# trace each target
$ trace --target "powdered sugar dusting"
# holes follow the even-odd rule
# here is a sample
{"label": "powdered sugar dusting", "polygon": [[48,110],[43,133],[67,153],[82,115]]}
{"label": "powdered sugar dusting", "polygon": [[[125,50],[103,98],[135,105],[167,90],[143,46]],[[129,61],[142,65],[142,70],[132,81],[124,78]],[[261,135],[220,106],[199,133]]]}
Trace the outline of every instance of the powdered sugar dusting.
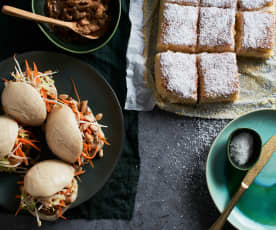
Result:
{"label": "powdered sugar dusting", "polygon": [[168,90],[172,91],[185,98],[193,99],[197,99],[197,76],[196,59],[196,55],[190,54],[180,53],[176,53],[169,51],[164,53],[161,53],[160,62],[162,76],[167,80],[167,86]]}
{"label": "powdered sugar dusting", "polygon": [[166,44],[182,45],[191,46],[195,46],[197,42],[197,31],[198,11],[198,7],[186,6],[175,4],[165,4],[164,9],[163,42]]}
{"label": "powdered sugar dusting", "polygon": [[214,7],[204,8],[206,7],[200,9],[200,13],[199,36],[199,45],[206,46],[214,47],[216,46],[231,45],[231,47],[234,47],[234,36],[233,31],[235,23],[235,9],[223,9]]}
{"label": "powdered sugar dusting", "polygon": [[236,54],[232,53],[228,53],[212,54],[204,53],[200,55],[200,60],[199,64],[202,72],[204,84],[205,88],[204,89],[205,94],[210,97],[217,97],[226,96],[234,94],[238,91],[238,84],[239,84],[237,76],[238,71],[237,67]]}
{"label": "powdered sugar dusting", "polygon": [[211,7],[228,8],[236,8],[237,4],[237,0],[201,0],[201,6],[207,7]]}
{"label": "powdered sugar dusting", "polygon": [[239,7],[243,10],[253,10],[262,8],[267,6],[273,4],[274,0],[239,0]]}
{"label": "powdered sugar dusting", "polygon": [[167,0],[167,2],[174,3],[176,3],[186,5],[195,6],[199,6],[200,0]]}
{"label": "powdered sugar dusting", "polygon": [[243,48],[256,48],[271,49],[273,45],[274,19],[274,17],[272,13],[266,12],[243,12],[242,15],[243,21],[243,25],[241,26],[243,31],[242,44]]}

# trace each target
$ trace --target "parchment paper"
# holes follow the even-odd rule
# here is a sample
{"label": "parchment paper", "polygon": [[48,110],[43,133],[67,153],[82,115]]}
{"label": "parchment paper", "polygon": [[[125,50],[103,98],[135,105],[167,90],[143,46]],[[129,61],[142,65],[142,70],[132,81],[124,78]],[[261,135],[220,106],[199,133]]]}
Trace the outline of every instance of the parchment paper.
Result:
{"label": "parchment paper", "polygon": [[[240,92],[239,99],[233,103],[219,103],[193,106],[168,103],[161,98],[156,91],[154,80],[154,59],[156,52],[155,48],[156,44],[156,38],[158,27],[159,0],[145,0],[143,7],[143,21],[140,21],[138,28],[140,34],[143,29],[144,37],[144,45],[143,50],[139,49],[135,50],[144,60],[145,66],[139,65],[139,74],[135,74],[131,76],[128,75],[128,96],[126,105],[126,109],[143,110],[145,111],[153,109],[155,103],[157,105],[162,109],[182,115],[195,117],[225,119],[233,119],[245,113],[259,109],[276,109],[276,55],[267,60],[248,58],[238,58],[240,86]],[[128,101],[129,98],[135,98],[135,102],[139,101],[139,103],[133,103],[130,108]],[[135,82],[134,91],[130,86],[129,82]],[[147,93],[145,98],[141,97],[144,91]],[[274,46],[274,51],[276,54],[276,50]],[[142,9],[140,7],[140,15]],[[133,33],[131,36],[135,37]]]}

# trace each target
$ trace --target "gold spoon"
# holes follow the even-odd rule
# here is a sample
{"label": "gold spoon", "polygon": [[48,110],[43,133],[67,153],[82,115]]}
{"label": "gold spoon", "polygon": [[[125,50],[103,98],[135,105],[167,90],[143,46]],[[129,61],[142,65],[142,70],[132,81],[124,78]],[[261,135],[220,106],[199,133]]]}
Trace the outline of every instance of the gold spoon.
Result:
{"label": "gold spoon", "polygon": [[58,26],[64,27],[72,30],[77,33],[83,37],[90,39],[98,39],[99,37],[100,36],[86,35],[82,34],[79,29],[76,22],[68,22],[44,16],[39,15],[23,10],[13,7],[6,5],[5,4],[2,8],[2,13],[12,16],[34,21],[39,22],[47,23],[52,24]]}
{"label": "gold spoon", "polygon": [[216,221],[209,229],[210,230],[218,230],[222,229],[223,226],[232,210],[240,199],[241,197],[244,193],[250,186],[253,182],[254,180],[264,167],[270,158],[273,154],[276,148],[276,135],[274,135],[264,146],[262,149],[260,157],[256,164],[249,170],[243,179],[240,187],[231,200],[224,211],[222,212],[220,216]]}

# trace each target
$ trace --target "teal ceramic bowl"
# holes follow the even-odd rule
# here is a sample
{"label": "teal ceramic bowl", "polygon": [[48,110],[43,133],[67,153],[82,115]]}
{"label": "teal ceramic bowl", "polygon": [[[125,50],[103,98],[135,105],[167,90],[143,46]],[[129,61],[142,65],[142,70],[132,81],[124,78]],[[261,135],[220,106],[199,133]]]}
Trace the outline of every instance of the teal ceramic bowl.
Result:
{"label": "teal ceramic bowl", "polygon": [[[221,213],[224,210],[233,195],[239,186],[246,172],[241,171],[233,167],[227,159],[227,141],[232,132],[237,129],[244,128],[254,129],[260,136],[264,145],[276,132],[276,110],[258,110],[239,117],[228,124],[221,132],[215,140],[212,145],[208,156],[206,168],[206,176],[208,188],[211,196],[216,206]],[[276,155],[275,153],[250,187],[242,197],[227,220],[235,227],[241,230],[276,230],[276,159]]]}
{"label": "teal ceramic bowl", "polygon": [[[107,33],[102,37],[98,39],[94,40],[85,39],[85,41],[68,41],[64,39],[59,35],[54,32],[48,24],[37,24],[41,30],[50,41],[58,47],[69,52],[80,54],[90,53],[95,51],[101,48],[107,44],[111,39],[114,35],[118,27],[120,21],[121,13],[121,0],[114,0],[110,2],[112,2],[111,13],[112,17],[111,18],[111,22],[110,27]],[[33,13],[34,13],[46,16],[45,5],[46,0],[32,0],[32,9]]]}

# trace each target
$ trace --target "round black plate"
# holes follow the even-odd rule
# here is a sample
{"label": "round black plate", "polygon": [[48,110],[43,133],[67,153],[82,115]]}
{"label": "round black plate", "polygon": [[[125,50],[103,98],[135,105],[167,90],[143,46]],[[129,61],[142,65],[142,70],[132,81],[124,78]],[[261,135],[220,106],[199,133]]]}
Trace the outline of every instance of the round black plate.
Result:
{"label": "round black plate", "polygon": [[[87,165],[85,174],[81,176],[81,181],[79,184],[79,193],[78,198],[72,207],[77,206],[91,198],[105,183],[110,176],[119,159],[123,147],[124,137],[124,128],[122,111],[117,98],[114,92],[110,86],[99,73],[94,70],[90,65],[66,55],[49,52],[39,51],[37,52],[31,52],[17,55],[17,59],[25,71],[24,60],[26,59],[31,63],[35,61],[40,71],[51,70],[59,72],[55,76],[55,80],[58,93],[66,93],[75,98],[71,77],[75,82],[79,92],[81,100],[85,99],[89,100],[89,105],[95,114],[99,113],[103,113],[103,119],[100,123],[109,126],[103,129],[107,138],[111,145],[104,147],[104,158],[94,161],[95,168],[94,169]],[[17,209],[19,201],[14,198],[19,193],[16,181],[22,179],[17,175],[0,174],[0,206],[12,211]],[[0,63],[0,69],[1,77],[8,77],[10,73],[14,70],[14,62],[12,57]],[[41,154],[51,154],[44,150]],[[3,84],[1,84],[0,93],[3,89]],[[42,134],[41,139],[45,138]]]}

